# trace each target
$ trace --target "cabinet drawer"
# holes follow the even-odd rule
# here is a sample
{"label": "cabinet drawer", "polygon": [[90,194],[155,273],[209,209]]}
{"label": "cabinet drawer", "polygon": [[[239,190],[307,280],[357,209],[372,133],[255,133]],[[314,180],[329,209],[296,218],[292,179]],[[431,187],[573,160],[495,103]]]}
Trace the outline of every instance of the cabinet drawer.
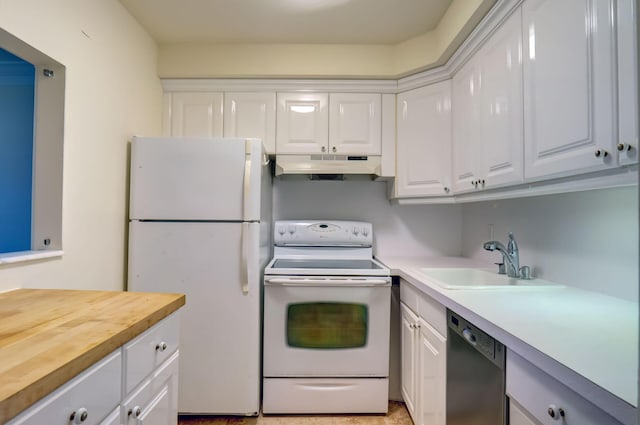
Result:
{"label": "cabinet drawer", "polygon": [[146,377],[155,369],[166,360],[177,350],[179,341],[179,313],[175,313],[164,319],[124,346],[125,364],[125,387],[126,393],[130,392]]}
{"label": "cabinet drawer", "polygon": [[6,424],[9,425],[67,425],[75,423],[70,418],[75,411],[76,415],[85,412],[86,418],[81,424],[86,425],[92,425],[101,424],[120,402],[121,394],[122,359],[120,348],[47,396]]}
{"label": "cabinet drawer", "polygon": [[[507,354],[507,360],[506,391],[508,396],[516,401],[537,420],[544,425],[555,425],[560,423],[564,425],[615,425],[621,423],[572,390],[538,368],[520,356],[509,350]],[[564,419],[557,420],[560,409],[564,412]],[[555,420],[548,411],[555,407]]]}
{"label": "cabinet drawer", "polygon": [[414,313],[418,314],[418,300],[419,294],[417,289],[409,283],[403,279],[400,279],[400,295],[401,301],[409,307]]}
{"label": "cabinet drawer", "polygon": [[407,305],[410,309],[428,323],[443,336],[446,336],[447,329],[446,316],[446,308],[437,301],[420,291],[412,285],[404,280],[401,280],[401,301]]}
{"label": "cabinet drawer", "polygon": [[418,303],[418,308],[419,316],[422,318],[443,336],[447,336],[447,323],[446,308],[441,304],[432,298],[424,294],[419,294]]}

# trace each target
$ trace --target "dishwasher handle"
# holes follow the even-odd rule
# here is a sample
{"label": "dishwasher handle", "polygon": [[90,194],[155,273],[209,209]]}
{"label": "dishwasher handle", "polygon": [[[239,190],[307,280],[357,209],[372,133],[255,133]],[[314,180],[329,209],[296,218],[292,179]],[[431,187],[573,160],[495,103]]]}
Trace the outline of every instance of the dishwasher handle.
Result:
{"label": "dishwasher handle", "polygon": [[476,337],[471,330],[467,327],[465,327],[462,331],[462,335],[471,345],[475,347],[477,344],[477,339]]}

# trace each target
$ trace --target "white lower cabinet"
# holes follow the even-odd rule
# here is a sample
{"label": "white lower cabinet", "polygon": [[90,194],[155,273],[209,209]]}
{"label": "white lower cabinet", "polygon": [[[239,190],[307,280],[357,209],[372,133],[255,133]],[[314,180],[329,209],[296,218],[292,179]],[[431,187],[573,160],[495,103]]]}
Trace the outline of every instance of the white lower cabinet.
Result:
{"label": "white lower cabinet", "polygon": [[177,425],[178,367],[179,352],[177,350],[165,363],[152,373],[127,399],[123,404],[124,424],[129,425],[140,425],[144,424],[157,425]]}
{"label": "white lower cabinet", "polygon": [[139,425],[143,424],[162,425],[175,425],[177,421],[178,343],[179,313],[174,313],[161,321],[134,339],[105,357],[9,421],[6,425],[72,425],[76,424],[91,425]]}
{"label": "white lower cabinet", "polygon": [[510,418],[510,425],[553,425],[557,424],[568,425],[617,425],[621,423],[571,389],[566,386],[522,357],[508,349],[507,353],[506,378],[506,392],[510,400],[509,414]]}
{"label": "white lower cabinet", "polygon": [[7,425],[67,425],[72,424],[95,425],[102,425],[109,415],[119,404],[121,397],[121,389],[122,357],[120,349],[118,349],[32,406],[7,423]]}
{"label": "white lower cabinet", "polygon": [[107,417],[101,424],[102,425],[120,425],[121,423],[121,411],[120,406],[118,406]]}
{"label": "white lower cabinet", "polygon": [[417,381],[417,369],[418,365],[417,360],[418,343],[416,333],[416,326],[419,322],[419,318],[403,303],[401,303],[401,393],[407,409],[416,423],[416,403]]}
{"label": "white lower cabinet", "polygon": [[420,293],[407,282],[401,281],[401,391],[408,410],[413,420],[416,425],[446,425],[446,336],[446,308],[429,297]]}
{"label": "white lower cabinet", "polygon": [[515,400],[511,399],[509,403],[509,425],[539,425],[539,423],[530,417],[526,412]]}

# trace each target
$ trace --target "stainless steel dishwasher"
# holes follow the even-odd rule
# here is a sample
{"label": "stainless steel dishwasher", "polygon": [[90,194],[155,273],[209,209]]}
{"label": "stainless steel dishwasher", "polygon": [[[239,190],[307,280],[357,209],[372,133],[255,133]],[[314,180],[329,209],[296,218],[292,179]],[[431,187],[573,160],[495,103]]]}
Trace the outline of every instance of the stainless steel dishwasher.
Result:
{"label": "stainless steel dishwasher", "polygon": [[505,349],[504,345],[458,315],[448,310],[447,315],[448,325],[447,350],[446,425],[506,425],[505,366]]}

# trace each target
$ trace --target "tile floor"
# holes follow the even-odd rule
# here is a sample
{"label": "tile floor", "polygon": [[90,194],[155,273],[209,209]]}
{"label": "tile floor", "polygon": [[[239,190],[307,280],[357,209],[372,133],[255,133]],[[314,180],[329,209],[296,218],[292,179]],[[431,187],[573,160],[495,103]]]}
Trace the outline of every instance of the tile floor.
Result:
{"label": "tile floor", "polygon": [[368,415],[364,414],[358,415],[271,415],[247,418],[243,417],[219,416],[183,416],[179,418],[178,424],[181,425],[414,425],[403,402],[389,402],[389,412],[385,415]]}

